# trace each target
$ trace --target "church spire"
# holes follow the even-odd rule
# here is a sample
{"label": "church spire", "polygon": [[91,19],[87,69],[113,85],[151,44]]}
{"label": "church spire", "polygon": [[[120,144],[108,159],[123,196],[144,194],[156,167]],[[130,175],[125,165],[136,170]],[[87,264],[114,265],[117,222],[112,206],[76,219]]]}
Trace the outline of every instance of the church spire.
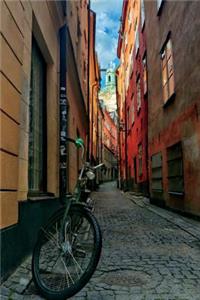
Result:
{"label": "church spire", "polygon": [[113,62],[111,62],[109,67],[106,71],[106,80],[105,85],[106,83],[106,89],[109,90],[115,89],[116,82],[115,81],[115,66]]}

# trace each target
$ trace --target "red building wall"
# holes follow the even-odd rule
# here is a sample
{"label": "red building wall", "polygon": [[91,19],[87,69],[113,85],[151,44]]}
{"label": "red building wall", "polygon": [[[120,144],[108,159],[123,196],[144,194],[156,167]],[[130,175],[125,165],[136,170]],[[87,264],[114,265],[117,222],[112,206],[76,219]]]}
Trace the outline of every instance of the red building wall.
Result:
{"label": "red building wall", "polygon": [[122,19],[118,43],[118,57],[120,58],[121,64],[117,71],[118,75],[118,108],[120,119],[120,121],[123,125],[119,134],[120,140],[120,172],[122,183],[125,189],[130,189],[148,194],[148,185],[147,146],[148,121],[147,98],[147,76],[143,66],[143,60],[146,56],[145,26],[143,21],[141,21],[141,1],[136,1],[134,2],[129,0],[123,2]]}
{"label": "red building wall", "polygon": [[[138,26],[139,40],[139,48],[137,56],[136,53],[136,44],[133,57],[133,72],[130,81],[126,99],[127,129],[127,145],[128,167],[128,174],[129,188],[132,189],[137,190],[141,192],[148,193],[148,180],[147,152],[148,115],[148,111],[147,92],[144,86],[144,78],[143,59],[146,54],[146,44],[144,31],[141,27],[141,23],[140,21]],[[141,102],[139,110],[138,105],[137,82],[138,78],[140,78],[140,88]],[[134,109],[135,110],[131,110],[133,105]],[[134,117],[131,115],[134,114]],[[142,146],[142,149],[139,148]]]}
{"label": "red building wall", "polygon": [[117,150],[118,146],[117,139],[117,129],[116,125],[109,114],[105,109],[104,111],[104,120],[103,129],[104,145],[112,152],[115,157],[117,156]]}

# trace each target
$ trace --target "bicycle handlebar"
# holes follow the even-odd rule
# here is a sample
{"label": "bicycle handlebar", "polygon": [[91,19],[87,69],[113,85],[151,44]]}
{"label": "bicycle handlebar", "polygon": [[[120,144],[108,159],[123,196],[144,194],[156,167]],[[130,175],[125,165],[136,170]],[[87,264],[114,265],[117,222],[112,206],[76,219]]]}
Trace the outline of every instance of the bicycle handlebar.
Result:
{"label": "bicycle handlebar", "polygon": [[104,163],[100,163],[100,164],[93,167],[94,171],[95,170],[104,166]]}

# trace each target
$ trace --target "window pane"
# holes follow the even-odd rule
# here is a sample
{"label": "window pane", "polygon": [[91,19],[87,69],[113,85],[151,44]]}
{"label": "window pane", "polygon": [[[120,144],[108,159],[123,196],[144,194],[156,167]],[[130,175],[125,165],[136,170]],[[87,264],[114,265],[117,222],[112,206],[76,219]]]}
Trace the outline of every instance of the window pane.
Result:
{"label": "window pane", "polygon": [[165,103],[167,101],[169,97],[168,94],[168,85],[166,84],[163,88],[163,97]]}
{"label": "window pane", "polygon": [[172,56],[171,55],[168,61],[168,77],[172,77],[170,76],[174,73],[173,64]]}
{"label": "window pane", "polygon": [[29,110],[30,114],[29,129],[30,130],[29,135],[29,190],[34,191],[44,191],[45,187],[45,178],[44,174],[45,170],[45,158],[44,154],[45,138],[45,124],[44,126],[45,118],[45,100],[46,78],[46,66],[44,60],[38,47],[35,41],[33,39],[32,46],[32,51],[31,74],[30,104]]}
{"label": "window pane", "polygon": [[167,68],[166,65],[162,71],[162,80],[163,86],[165,86],[168,80],[167,72]]}
{"label": "window pane", "polygon": [[170,78],[168,83],[169,87],[169,98],[174,92],[174,77],[173,74]]}
{"label": "window pane", "polygon": [[157,10],[159,10],[163,1],[164,0],[157,0]]}
{"label": "window pane", "polygon": [[163,93],[163,99],[166,103],[169,98],[174,92],[174,69],[172,51],[172,44],[170,39],[169,39],[165,46],[165,48],[161,54],[162,73],[162,77]]}
{"label": "window pane", "polygon": [[147,92],[147,68],[146,59],[146,55],[143,60],[143,78],[144,90],[144,94],[148,93]]}
{"label": "window pane", "polygon": [[141,106],[141,92],[140,81],[140,77],[137,82],[137,109],[139,110]]}
{"label": "window pane", "polygon": [[145,20],[145,13],[144,4],[144,0],[141,0],[141,26],[143,27]]}

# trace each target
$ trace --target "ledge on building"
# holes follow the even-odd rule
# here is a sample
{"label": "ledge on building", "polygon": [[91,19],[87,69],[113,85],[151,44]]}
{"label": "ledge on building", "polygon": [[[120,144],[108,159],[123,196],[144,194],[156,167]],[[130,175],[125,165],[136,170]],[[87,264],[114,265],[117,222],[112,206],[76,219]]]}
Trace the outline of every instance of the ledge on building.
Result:
{"label": "ledge on building", "polygon": [[170,191],[167,193],[171,196],[173,196],[177,198],[184,198],[185,195],[184,192],[178,192]]}
{"label": "ledge on building", "polygon": [[54,193],[46,192],[29,192],[28,194],[27,201],[32,201],[30,202],[35,201],[33,202],[38,201],[50,200],[57,199],[57,198]]}

